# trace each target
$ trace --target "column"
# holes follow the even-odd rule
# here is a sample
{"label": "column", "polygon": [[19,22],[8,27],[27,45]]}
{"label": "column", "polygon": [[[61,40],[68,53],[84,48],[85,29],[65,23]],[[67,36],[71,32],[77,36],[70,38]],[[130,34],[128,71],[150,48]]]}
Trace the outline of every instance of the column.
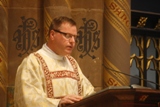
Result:
{"label": "column", "polygon": [[75,49],[72,54],[79,64],[84,74],[89,80],[95,88],[96,92],[97,91],[102,89],[102,66],[103,58],[102,54],[103,50],[103,9],[104,7],[103,0],[68,0],[68,3],[71,9],[71,15],[73,18],[77,23],[78,33],[78,37],[76,43]]}
{"label": "column", "polygon": [[[129,64],[130,58],[130,17],[130,0],[105,0],[104,3],[105,7],[104,8],[104,54],[103,63],[104,67],[103,74],[104,83],[104,87],[113,86],[124,86],[129,85],[129,77],[123,74],[124,73],[129,74],[130,72],[130,62]],[[119,71],[120,73],[115,72],[115,71]]]}
{"label": "column", "polygon": [[52,21],[52,19],[58,16],[69,16],[70,18],[70,10],[71,10],[68,6],[68,4],[66,0],[44,0],[44,32],[45,40],[47,40],[48,33],[49,27]]}
{"label": "column", "polygon": [[7,45],[8,41],[8,13],[7,8],[8,2],[3,0],[1,1],[0,2],[0,106],[2,107],[6,107],[7,97],[7,93],[8,77],[8,62],[7,57],[8,55],[6,51],[8,50],[8,43]]}
{"label": "column", "polygon": [[44,38],[43,33],[43,0],[7,0],[9,1],[8,12],[9,13],[8,16],[9,16],[8,21],[8,48],[9,46],[8,53],[8,72],[9,74],[8,79],[9,81],[8,86],[8,90],[7,107],[12,106],[13,106],[14,85],[15,81],[15,77],[17,70],[18,66],[19,66],[23,59],[31,53],[37,50],[42,46]]}

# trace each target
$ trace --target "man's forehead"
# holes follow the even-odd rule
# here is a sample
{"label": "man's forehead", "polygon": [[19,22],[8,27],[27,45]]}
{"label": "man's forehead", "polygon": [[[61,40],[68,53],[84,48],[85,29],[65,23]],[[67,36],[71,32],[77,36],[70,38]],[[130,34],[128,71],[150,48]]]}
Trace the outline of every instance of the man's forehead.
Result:
{"label": "man's forehead", "polygon": [[67,22],[61,24],[60,28],[67,27],[75,27],[76,29],[76,26],[71,24]]}

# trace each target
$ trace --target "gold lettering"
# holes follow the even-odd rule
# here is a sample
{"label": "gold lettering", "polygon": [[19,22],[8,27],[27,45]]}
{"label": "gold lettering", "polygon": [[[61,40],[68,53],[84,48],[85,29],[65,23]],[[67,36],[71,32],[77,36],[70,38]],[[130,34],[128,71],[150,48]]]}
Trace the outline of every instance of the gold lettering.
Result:
{"label": "gold lettering", "polygon": [[107,83],[111,86],[118,86],[118,82],[116,82],[113,78],[109,78],[108,82]]}
{"label": "gold lettering", "polygon": [[145,101],[148,97],[148,95],[142,95],[139,100],[140,101]]}
{"label": "gold lettering", "polygon": [[109,6],[111,10],[115,10],[117,6],[114,2],[111,2],[110,6]]}
{"label": "gold lettering", "polygon": [[113,11],[116,16],[117,14],[117,17],[121,19],[122,23],[123,21],[128,28],[130,26],[129,22],[130,22],[127,16],[124,12],[124,10],[117,6],[119,5],[115,4],[117,3],[111,2],[109,6],[112,11]]}

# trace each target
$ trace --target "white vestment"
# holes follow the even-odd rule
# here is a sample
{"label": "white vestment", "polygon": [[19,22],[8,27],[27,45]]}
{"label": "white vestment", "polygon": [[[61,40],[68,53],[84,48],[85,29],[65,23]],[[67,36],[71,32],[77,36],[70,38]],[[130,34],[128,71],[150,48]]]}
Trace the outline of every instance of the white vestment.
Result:
{"label": "white vestment", "polygon": [[57,107],[59,103],[60,99],[66,95],[80,95],[84,97],[93,93],[94,92],[94,88],[88,80],[83,74],[79,66],[73,57],[69,56],[63,57],[56,54],[48,48],[46,44],[44,44],[42,48],[36,52],[31,54],[23,60],[21,64],[18,68],[16,76],[15,84],[14,99],[15,107]]}

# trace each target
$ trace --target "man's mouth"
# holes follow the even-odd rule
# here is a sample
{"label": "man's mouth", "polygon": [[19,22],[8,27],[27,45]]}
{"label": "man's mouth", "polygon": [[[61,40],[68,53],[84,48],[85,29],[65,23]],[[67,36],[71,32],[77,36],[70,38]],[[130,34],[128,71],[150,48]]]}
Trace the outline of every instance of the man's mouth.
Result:
{"label": "man's mouth", "polygon": [[73,46],[66,46],[70,49],[73,49]]}

